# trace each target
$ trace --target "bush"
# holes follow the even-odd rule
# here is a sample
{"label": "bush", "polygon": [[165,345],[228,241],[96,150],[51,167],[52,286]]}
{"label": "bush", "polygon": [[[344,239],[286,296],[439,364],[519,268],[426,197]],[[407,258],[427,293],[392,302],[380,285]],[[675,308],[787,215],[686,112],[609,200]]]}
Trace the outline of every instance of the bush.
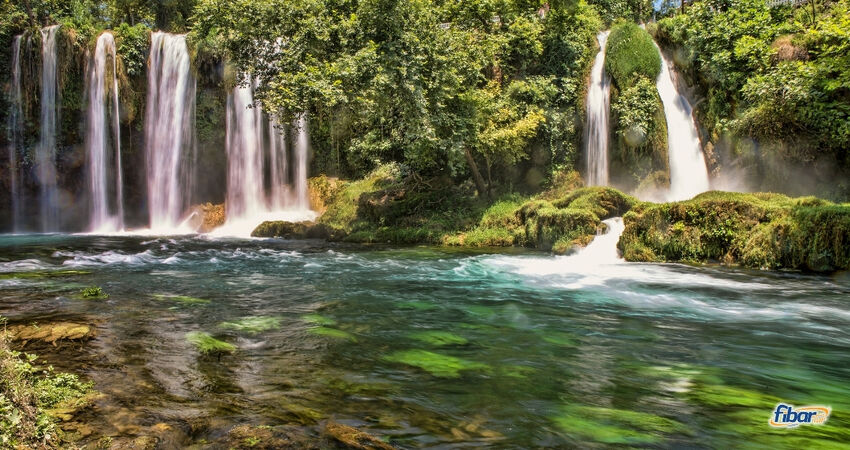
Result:
{"label": "bush", "polygon": [[640,76],[654,81],[660,72],[661,66],[660,55],[650,35],[633,22],[621,22],[613,27],[607,41],[605,67],[620,90],[625,89],[635,84]]}

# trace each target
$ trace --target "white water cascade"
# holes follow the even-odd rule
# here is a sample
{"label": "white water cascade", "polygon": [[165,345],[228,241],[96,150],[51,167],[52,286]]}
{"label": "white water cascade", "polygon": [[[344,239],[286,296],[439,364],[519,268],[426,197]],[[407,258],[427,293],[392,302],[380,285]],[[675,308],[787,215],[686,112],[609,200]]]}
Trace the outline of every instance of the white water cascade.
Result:
{"label": "white water cascade", "polygon": [[707,169],[691,107],[686,98],[679,93],[674,79],[675,73],[671,63],[659,49],[662,62],[661,70],[657,80],[657,88],[663,104],[667,125],[668,150],[670,166],[670,190],[667,197],[668,201],[677,201],[691,198],[697,194],[709,190],[709,181]]}
{"label": "white water cascade", "polygon": [[611,77],[604,71],[605,49],[609,31],[601,31],[597,36],[600,49],[596,56],[592,67],[590,84],[587,95],[586,106],[587,126],[585,132],[586,153],[587,161],[587,184],[591,186],[603,186],[608,184],[608,159],[609,109]]}
{"label": "white water cascade", "polygon": [[266,210],[266,199],[264,193],[263,160],[263,121],[261,108],[253,105],[252,86],[238,86],[227,97],[226,125],[227,129],[226,151],[228,160],[226,209],[228,220],[238,220],[248,217],[253,217]]}
{"label": "white water cascade", "polygon": [[9,97],[10,109],[8,119],[9,147],[8,146],[10,179],[11,215],[11,224],[13,233],[19,231],[21,227],[20,222],[22,218],[21,209],[21,191],[18,162],[18,151],[22,141],[23,112],[22,107],[21,76],[21,45],[24,38],[23,35],[18,35],[13,38],[12,49],[12,59],[10,63],[11,71]]}
{"label": "white water cascade", "polygon": [[151,230],[177,231],[190,202],[191,183],[194,170],[194,127],[196,82],[190,71],[190,60],[185,35],[176,35],[155,31],[151,36],[151,50],[149,59],[147,101],[145,123],[146,167],[148,202]]}
{"label": "white water cascade", "polygon": [[[228,236],[249,236],[255,227],[266,220],[281,220],[292,221],[311,220],[315,218],[315,213],[309,210],[309,202],[307,198],[307,155],[309,148],[306,121],[302,114],[295,123],[297,134],[295,146],[294,165],[290,165],[288,159],[286,133],[274,118],[264,113],[259,105],[255,103],[253,95],[256,84],[237,87],[228,95],[226,117],[227,137],[226,141],[228,165],[227,174],[226,223],[213,234]],[[292,166],[294,187],[289,186],[289,170]]]}
{"label": "white water cascade", "polygon": [[42,62],[40,107],[40,140],[36,152],[36,172],[40,188],[40,208],[41,230],[45,232],[58,230],[59,224],[59,210],[56,168],[57,112],[59,106],[57,102],[57,61],[58,57],[57,38],[58,24],[41,29],[42,45]]}
{"label": "white water cascade", "polygon": [[[112,33],[104,32],[98,38],[94,55],[89,64],[88,85],[87,133],[86,138],[88,181],[90,200],[90,231],[111,232],[123,230],[123,188],[120,149],[119,104],[115,42]],[[107,88],[107,78],[111,75],[111,92]],[[110,185],[114,186],[112,203],[110,201]],[[107,66],[107,57],[111,58],[111,65]],[[111,121],[108,117],[108,111],[111,111]],[[110,125],[112,129],[111,140],[109,131]],[[106,107],[111,102],[111,110]],[[111,98],[107,100],[108,92]]]}

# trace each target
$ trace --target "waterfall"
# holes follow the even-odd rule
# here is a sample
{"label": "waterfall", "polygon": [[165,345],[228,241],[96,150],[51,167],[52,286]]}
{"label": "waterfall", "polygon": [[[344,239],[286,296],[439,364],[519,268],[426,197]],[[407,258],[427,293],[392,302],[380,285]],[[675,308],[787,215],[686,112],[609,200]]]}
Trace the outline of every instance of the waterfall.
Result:
{"label": "waterfall", "polygon": [[275,117],[264,113],[260,105],[255,103],[254,94],[256,83],[249,85],[237,86],[228,94],[226,116],[226,151],[228,163],[227,173],[226,224],[216,230],[215,234],[229,236],[248,236],[258,224],[266,220],[278,220],[297,221],[315,219],[315,213],[309,210],[307,190],[307,162],[309,148],[306,121],[304,116],[300,114],[293,126],[296,130],[294,173],[294,189],[289,184],[289,168],[286,133]]}
{"label": "waterfall", "polygon": [[587,127],[585,131],[586,154],[587,160],[587,184],[591,186],[608,185],[608,167],[609,105],[611,77],[604,71],[605,49],[609,31],[598,32],[597,38],[600,48],[595,58],[591,72],[591,78],[586,100]]}
{"label": "waterfall", "polygon": [[36,153],[37,176],[40,188],[40,208],[41,230],[45,232],[58,230],[59,222],[59,216],[58,193],[55,160],[56,156],[57,112],[58,108],[57,99],[58,86],[57,81],[57,32],[60,25],[54,25],[41,29],[42,45],[42,62],[40,112],[40,139]]}
{"label": "waterfall", "polygon": [[21,191],[18,162],[18,155],[19,147],[22,143],[23,125],[23,117],[21,85],[21,62],[20,54],[23,35],[18,35],[13,38],[12,49],[12,58],[10,62],[11,70],[9,97],[10,109],[8,119],[9,147],[8,146],[9,159],[11,210],[11,224],[13,233],[21,229],[20,222],[22,218],[21,209]]}
{"label": "waterfall", "polygon": [[[88,183],[90,199],[90,230],[95,231],[117,231],[123,229],[123,195],[120,148],[119,107],[116,54],[114,38],[110,32],[104,32],[98,38],[94,55],[90,63],[88,77],[88,101],[86,147],[87,151]],[[111,56],[111,69],[112,145],[108,145],[109,141],[106,94],[107,72],[107,56]],[[110,208],[109,194],[110,188],[110,171],[112,176],[114,189],[114,207]],[[113,164],[115,169],[109,171]]]}
{"label": "waterfall", "polygon": [[151,36],[151,49],[149,58],[147,100],[145,123],[146,168],[150,222],[152,229],[173,230],[180,225],[182,216],[190,203],[191,179],[194,167],[194,155],[189,153],[194,143],[194,126],[196,82],[190,71],[190,58],[184,35],[174,35],[162,32],[154,32]]}
{"label": "waterfall", "polygon": [[295,156],[294,178],[295,190],[295,208],[302,210],[309,210],[309,203],[307,189],[307,170],[309,146],[309,136],[308,123],[305,114],[300,114],[296,121],[296,127],[297,137],[294,150]]}
{"label": "waterfall", "polygon": [[269,123],[269,151],[270,173],[270,192],[269,205],[272,210],[282,210],[286,208],[290,194],[288,170],[286,134],[276,119],[272,119]]}
{"label": "waterfall", "polygon": [[263,129],[262,112],[258,106],[253,106],[253,90],[251,86],[237,86],[232,93],[228,94],[227,101],[226,121],[227,133],[226,149],[228,165],[227,176],[227,192],[226,207],[228,220],[236,220],[257,215],[265,210],[266,203],[264,194],[263,171]]}
{"label": "waterfall", "polygon": [[668,150],[670,167],[670,191],[668,195],[668,200],[673,201],[688,199],[709,189],[708,173],[691,107],[686,98],[678,92],[674,79],[675,75],[671,63],[659,49],[662,61],[661,71],[657,80],[657,88],[663,104],[667,125]]}

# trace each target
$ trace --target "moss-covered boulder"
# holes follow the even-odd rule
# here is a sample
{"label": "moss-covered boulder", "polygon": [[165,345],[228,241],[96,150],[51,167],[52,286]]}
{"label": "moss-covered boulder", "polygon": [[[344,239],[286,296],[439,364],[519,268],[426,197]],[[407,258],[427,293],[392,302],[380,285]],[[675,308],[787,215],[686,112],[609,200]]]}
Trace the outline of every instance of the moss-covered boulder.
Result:
{"label": "moss-covered boulder", "polygon": [[683,202],[656,204],[643,203],[637,206],[624,216],[625,230],[618,244],[625,258],[630,261],[672,261],[701,262],[716,261],[729,264],[738,264],[748,267],[774,269],[796,269],[822,272],[850,269],[850,205],[837,205],[814,197],[792,198],[780,194],[709,192]]}
{"label": "moss-covered boulder", "polygon": [[60,322],[53,322],[12,325],[7,328],[8,335],[11,340],[21,342],[25,345],[29,342],[37,341],[55,346],[62,341],[82,341],[87,340],[95,336],[95,328],[87,324],[64,321]]}
{"label": "moss-covered boulder", "polygon": [[346,448],[364,450],[391,450],[395,448],[376,437],[350,426],[331,421],[326,424],[324,431],[326,435]]}
{"label": "moss-covered boulder", "polygon": [[296,222],[280,221],[265,221],[256,227],[251,234],[254,237],[281,238],[288,239],[330,239],[340,234],[338,232],[323,224],[309,221]]}
{"label": "moss-covered boulder", "polygon": [[589,243],[603,225],[601,220],[622,215],[637,203],[636,199],[616,189],[607,187],[583,187],[552,195],[542,194],[538,197],[523,202],[521,199],[511,198],[498,202],[485,212],[478,226],[467,232],[445,238],[444,243],[448,245],[480,246],[520,246],[550,251],[560,254],[564,254]]}

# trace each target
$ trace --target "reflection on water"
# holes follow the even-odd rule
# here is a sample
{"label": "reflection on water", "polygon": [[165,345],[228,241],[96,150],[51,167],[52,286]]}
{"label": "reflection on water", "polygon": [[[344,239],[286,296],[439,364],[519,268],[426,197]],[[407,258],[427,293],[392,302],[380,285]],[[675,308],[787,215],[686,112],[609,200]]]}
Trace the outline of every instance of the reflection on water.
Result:
{"label": "reflection on water", "polygon": [[[624,263],[603,253],[582,259],[531,254],[496,255],[430,248],[378,248],[339,246],[310,241],[235,240],[192,237],[23,235],[0,237],[0,313],[14,322],[72,320],[95,324],[99,335],[88,344],[43,351],[50,364],[89,376],[106,395],[91,414],[99,433],[137,435],[146,426],[164,422],[183,432],[189,442],[209,442],[237,424],[293,424],[312,437],[328,418],[354,426],[399,445],[414,447],[480,444],[498,447],[601,445],[673,446],[734,445],[744,440],[756,446],[834,446],[849,440],[850,377],[850,281],[846,278],[670,265]],[[834,409],[827,426],[774,431],[766,425],[771,408],[780,400],[797,405],[825,403]],[[185,335],[199,330],[238,348],[232,355],[202,356]],[[111,295],[107,300],[84,301],[74,298],[81,286],[98,285]]]}

